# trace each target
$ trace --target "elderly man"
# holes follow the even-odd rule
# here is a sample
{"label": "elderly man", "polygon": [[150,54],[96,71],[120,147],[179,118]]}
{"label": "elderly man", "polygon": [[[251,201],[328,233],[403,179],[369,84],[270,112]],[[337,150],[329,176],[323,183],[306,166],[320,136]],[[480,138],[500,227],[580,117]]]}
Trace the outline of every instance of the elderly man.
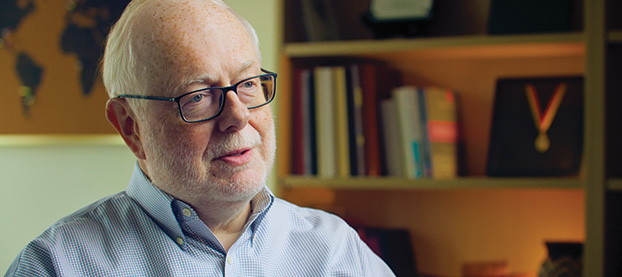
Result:
{"label": "elderly man", "polygon": [[103,62],[103,79],[110,96],[106,109],[106,116],[138,159],[128,190],[99,201],[59,221],[26,246],[6,274],[10,276],[83,275],[110,276],[224,276],[393,276],[392,270],[360,240],[355,231],[339,218],[317,210],[301,208],[274,197],[265,186],[265,179],[274,161],[275,139],[273,118],[268,105],[275,96],[276,74],[261,68],[257,38],[251,26],[219,0],[134,0],[127,8],[110,33]]}

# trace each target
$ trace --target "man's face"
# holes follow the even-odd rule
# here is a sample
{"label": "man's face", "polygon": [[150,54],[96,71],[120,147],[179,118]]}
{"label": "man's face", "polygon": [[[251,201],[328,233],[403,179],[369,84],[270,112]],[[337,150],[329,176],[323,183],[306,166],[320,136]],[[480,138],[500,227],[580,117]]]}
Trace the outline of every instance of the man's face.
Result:
{"label": "man's face", "polygon": [[[221,114],[215,118],[201,123],[186,123],[181,118],[175,102],[150,101],[139,116],[138,127],[146,158],[140,165],[156,186],[178,198],[191,203],[203,201],[247,201],[261,189],[274,160],[275,144],[274,124],[270,108],[266,106],[250,110],[243,105],[232,90],[226,93],[225,105]],[[149,29],[153,35],[153,47],[146,47],[144,54],[148,61],[151,82],[149,95],[174,97],[201,88],[230,86],[244,79],[261,74],[259,59],[248,33],[234,16],[221,8],[213,5],[191,1],[182,5],[186,10],[169,10],[165,8],[153,13]]]}

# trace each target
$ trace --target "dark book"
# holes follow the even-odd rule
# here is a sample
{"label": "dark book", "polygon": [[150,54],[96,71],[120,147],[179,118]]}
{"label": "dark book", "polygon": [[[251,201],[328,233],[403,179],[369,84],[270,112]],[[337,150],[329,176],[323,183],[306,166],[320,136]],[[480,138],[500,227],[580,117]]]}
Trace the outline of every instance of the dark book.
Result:
{"label": "dark book", "polygon": [[364,155],[365,140],[363,130],[363,92],[360,81],[360,73],[358,65],[352,65],[347,68],[347,87],[348,117],[350,118],[349,131],[350,163],[350,171],[352,176],[365,175],[365,153]]}
{"label": "dark book", "polygon": [[415,255],[413,250],[409,232],[405,229],[395,229],[368,227],[357,227],[356,230],[363,241],[382,259],[386,262],[388,266],[392,269],[396,276],[418,276]]}
{"label": "dark book", "polygon": [[302,79],[303,77],[303,70],[295,69],[293,73],[292,94],[292,144],[291,142],[292,150],[292,173],[298,175],[304,174],[304,139],[306,134],[304,132],[304,118],[303,113],[304,109],[303,107],[307,104],[303,102],[303,98],[304,88]]}

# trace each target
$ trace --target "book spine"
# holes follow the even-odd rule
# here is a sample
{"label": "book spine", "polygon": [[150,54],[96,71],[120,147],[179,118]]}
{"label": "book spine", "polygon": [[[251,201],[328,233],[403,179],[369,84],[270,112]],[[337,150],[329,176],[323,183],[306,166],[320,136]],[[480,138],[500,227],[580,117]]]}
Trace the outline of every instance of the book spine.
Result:
{"label": "book spine", "polygon": [[318,176],[324,178],[331,178],[336,176],[336,165],[335,127],[334,90],[332,67],[317,67],[314,69],[315,97],[315,108],[317,140],[317,154]]}
{"label": "book spine", "polygon": [[318,176],[318,149],[316,121],[316,108],[315,77],[314,70],[309,70],[309,76],[307,90],[303,96],[308,98],[307,104],[305,108],[307,116],[304,121],[305,126],[305,130],[309,131],[308,137],[309,141],[307,146],[309,150],[309,156],[308,160],[309,164],[306,165],[309,170],[309,174],[314,176]]}
{"label": "book spine", "polygon": [[347,71],[348,91],[348,108],[350,123],[349,136],[350,152],[351,174],[353,176],[365,175],[365,156],[364,152],[365,140],[363,130],[363,91],[360,83],[359,70],[359,66],[355,64],[348,67]]}
{"label": "book spine", "polygon": [[428,89],[424,88],[419,90],[418,97],[420,121],[422,139],[421,140],[422,157],[423,163],[424,177],[433,177],[431,141],[429,140],[428,125],[428,120],[427,95]]}
{"label": "book spine", "polygon": [[314,121],[312,110],[313,104],[312,72],[308,69],[304,69],[301,73],[301,102],[299,106],[294,106],[294,108],[299,108],[302,117],[301,121],[302,137],[301,141],[302,145],[302,175],[313,175],[314,173],[313,169],[315,161],[314,156],[315,156],[314,137],[315,137],[313,125]]}
{"label": "book spine", "polygon": [[350,176],[350,160],[349,137],[349,126],[347,97],[346,76],[346,71],[344,66],[337,66],[332,68],[333,75],[334,93],[335,129],[336,154],[337,166],[337,176],[344,178]]}
{"label": "book spine", "polygon": [[296,69],[293,74],[292,107],[292,157],[291,155],[292,162],[292,173],[299,175],[304,174],[304,140],[305,136],[304,131],[304,117],[302,108],[306,105],[303,101],[304,87],[302,79],[303,71]]}
{"label": "book spine", "polygon": [[457,119],[457,113],[456,96],[454,92],[448,89],[438,88],[430,88],[426,90],[427,126],[427,133],[430,144],[432,171],[432,177],[438,179],[456,178],[458,170],[458,163],[457,150],[459,138]]}
{"label": "book spine", "polygon": [[370,64],[362,65],[363,77],[361,81],[363,82],[363,126],[365,150],[365,163],[366,167],[365,171],[367,176],[377,176],[381,174],[381,160],[378,121],[377,86],[377,74],[375,66]]}
{"label": "book spine", "polygon": [[421,128],[421,124],[417,92],[417,88],[408,86],[395,88],[393,92],[398,113],[398,119],[402,149],[404,173],[406,178],[419,178],[423,177],[422,145],[421,144],[422,139]]}
{"label": "book spine", "polygon": [[394,98],[389,98],[381,101],[381,120],[383,128],[383,140],[384,158],[386,165],[386,173],[390,176],[404,176],[404,172],[402,166],[403,160],[402,162],[403,157],[401,154],[401,146],[398,122],[398,117],[396,105]]}

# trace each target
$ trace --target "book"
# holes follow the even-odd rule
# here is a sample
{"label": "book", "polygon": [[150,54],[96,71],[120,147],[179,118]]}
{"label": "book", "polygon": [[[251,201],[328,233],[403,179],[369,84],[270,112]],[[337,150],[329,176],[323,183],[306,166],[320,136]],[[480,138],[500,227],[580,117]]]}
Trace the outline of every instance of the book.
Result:
{"label": "book", "polygon": [[349,133],[349,126],[347,93],[346,70],[344,66],[337,66],[332,67],[334,91],[333,96],[334,96],[335,132],[335,139],[337,170],[337,177],[346,177],[350,176],[350,156]]}
{"label": "book", "polygon": [[458,151],[459,133],[457,119],[457,113],[456,94],[451,90],[438,87],[429,87],[422,90],[420,96],[420,104],[422,112],[422,116],[424,139],[424,163],[427,167],[427,176],[437,179],[442,179],[455,178],[458,173]]}
{"label": "book", "polygon": [[347,88],[348,116],[350,121],[349,128],[350,163],[350,174],[353,176],[365,175],[365,139],[363,131],[363,92],[360,80],[360,67],[355,64],[348,66],[346,71],[347,77]]}
{"label": "book", "polygon": [[292,163],[291,174],[301,175],[304,174],[304,139],[305,136],[304,131],[304,123],[303,106],[307,106],[303,101],[304,85],[302,80],[304,75],[303,70],[295,69],[293,74],[292,91],[292,129],[291,136],[292,142],[291,146],[292,148],[291,157]]}
{"label": "book", "polygon": [[317,176],[324,178],[331,178],[337,175],[337,166],[335,136],[335,115],[333,69],[330,67],[314,67],[314,86],[315,108],[315,117],[317,161]]}
{"label": "book", "polygon": [[317,132],[315,122],[316,122],[315,105],[315,78],[312,70],[307,70],[307,74],[303,75],[304,90],[302,95],[303,97],[303,103],[307,104],[302,106],[303,110],[303,126],[305,135],[304,140],[304,145],[305,157],[304,161],[305,175],[318,175],[317,160]]}
{"label": "book", "polygon": [[400,142],[401,148],[403,172],[405,177],[410,178],[419,178],[424,177],[422,141],[423,139],[418,89],[412,86],[402,86],[393,89],[393,96],[395,101],[398,121]]}
{"label": "book", "polygon": [[411,236],[408,230],[404,229],[399,229],[383,228],[364,226],[355,226],[354,229],[358,232],[359,236],[369,247],[372,251],[385,261],[394,273],[398,276],[418,276],[418,268],[416,262],[416,255],[412,245]]}
{"label": "book", "polygon": [[381,104],[380,108],[381,112],[383,150],[384,150],[385,171],[387,176],[404,176],[402,165],[401,145],[398,122],[398,117],[396,109],[395,99],[391,98],[381,100]]}
{"label": "book", "polygon": [[377,176],[381,175],[381,165],[380,142],[379,138],[378,113],[377,89],[379,80],[376,66],[371,64],[364,64],[359,67],[362,69],[362,77],[363,101],[362,105],[363,109],[363,122],[364,144],[365,175],[370,176]]}

